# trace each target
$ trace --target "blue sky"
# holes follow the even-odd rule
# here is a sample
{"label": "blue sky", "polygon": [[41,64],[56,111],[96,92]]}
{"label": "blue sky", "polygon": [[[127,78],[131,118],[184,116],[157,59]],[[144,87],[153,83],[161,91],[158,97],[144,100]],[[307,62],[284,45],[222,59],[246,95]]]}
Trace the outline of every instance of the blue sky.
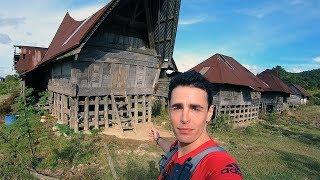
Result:
{"label": "blue sky", "polygon": [[[260,72],[267,68],[279,65],[283,66],[287,71],[294,72],[320,68],[320,0],[270,0],[266,1],[224,0],[182,0],[179,24],[174,55],[179,70],[183,71],[188,69],[217,53],[228,55],[233,57],[254,73]],[[30,0],[22,6],[19,0],[2,2],[0,14],[0,75],[11,73],[13,44],[43,46],[48,47],[64,15],[68,10],[75,19],[81,20],[89,16],[109,1],[67,0],[63,1],[53,0]]]}

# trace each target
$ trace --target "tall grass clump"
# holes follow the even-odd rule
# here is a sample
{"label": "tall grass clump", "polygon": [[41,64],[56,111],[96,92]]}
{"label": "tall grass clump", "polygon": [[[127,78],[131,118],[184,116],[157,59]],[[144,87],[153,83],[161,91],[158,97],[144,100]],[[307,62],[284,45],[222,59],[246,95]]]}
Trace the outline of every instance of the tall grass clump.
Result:
{"label": "tall grass clump", "polygon": [[219,115],[215,120],[213,120],[211,128],[212,131],[230,131],[232,129],[233,125],[232,121],[229,115],[221,114],[223,115]]}

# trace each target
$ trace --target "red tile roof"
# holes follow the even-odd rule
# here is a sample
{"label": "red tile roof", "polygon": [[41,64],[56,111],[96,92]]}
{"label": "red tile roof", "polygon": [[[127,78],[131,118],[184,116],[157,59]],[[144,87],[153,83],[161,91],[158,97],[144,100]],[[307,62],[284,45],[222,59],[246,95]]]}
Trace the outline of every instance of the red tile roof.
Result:
{"label": "red tile roof", "polygon": [[264,91],[271,92],[283,92],[289,94],[291,94],[291,90],[290,89],[275,73],[271,70],[268,69],[257,75],[258,77],[259,78],[267,84],[269,85],[269,88],[265,88]]}
{"label": "red tile roof", "polygon": [[219,54],[216,54],[191,69],[201,73],[212,83],[225,84],[237,85],[246,86],[258,91],[262,91],[263,89],[268,88],[268,85],[263,82],[247,69],[231,57]]}

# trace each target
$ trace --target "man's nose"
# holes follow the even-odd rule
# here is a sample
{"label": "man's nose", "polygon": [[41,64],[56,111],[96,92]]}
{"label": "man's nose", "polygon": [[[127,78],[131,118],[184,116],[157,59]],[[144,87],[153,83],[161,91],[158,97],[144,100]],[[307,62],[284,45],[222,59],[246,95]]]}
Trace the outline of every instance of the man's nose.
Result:
{"label": "man's nose", "polygon": [[189,110],[186,108],[184,108],[182,113],[181,120],[182,123],[188,123],[189,121]]}

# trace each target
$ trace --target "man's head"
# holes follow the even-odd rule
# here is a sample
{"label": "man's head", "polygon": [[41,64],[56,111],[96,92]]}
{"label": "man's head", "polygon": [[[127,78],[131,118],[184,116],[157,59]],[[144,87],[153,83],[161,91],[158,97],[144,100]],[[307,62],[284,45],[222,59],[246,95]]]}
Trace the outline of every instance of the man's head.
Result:
{"label": "man's head", "polygon": [[204,138],[207,134],[206,129],[206,125],[211,119],[213,113],[212,100],[212,93],[210,89],[210,84],[201,74],[194,71],[188,71],[177,76],[172,79],[169,85],[169,103],[170,117],[174,132],[177,139],[181,142],[186,144],[190,144],[199,141]]}
{"label": "man's head", "polygon": [[207,98],[208,108],[212,105],[212,101],[213,97],[211,89],[210,90],[211,83],[207,80],[199,73],[193,70],[192,71],[188,71],[184,73],[178,75],[173,78],[170,82],[169,86],[169,90],[168,97],[169,101],[171,100],[172,92],[175,88],[179,86],[183,86],[187,87],[187,86],[201,89],[207,93]]}

